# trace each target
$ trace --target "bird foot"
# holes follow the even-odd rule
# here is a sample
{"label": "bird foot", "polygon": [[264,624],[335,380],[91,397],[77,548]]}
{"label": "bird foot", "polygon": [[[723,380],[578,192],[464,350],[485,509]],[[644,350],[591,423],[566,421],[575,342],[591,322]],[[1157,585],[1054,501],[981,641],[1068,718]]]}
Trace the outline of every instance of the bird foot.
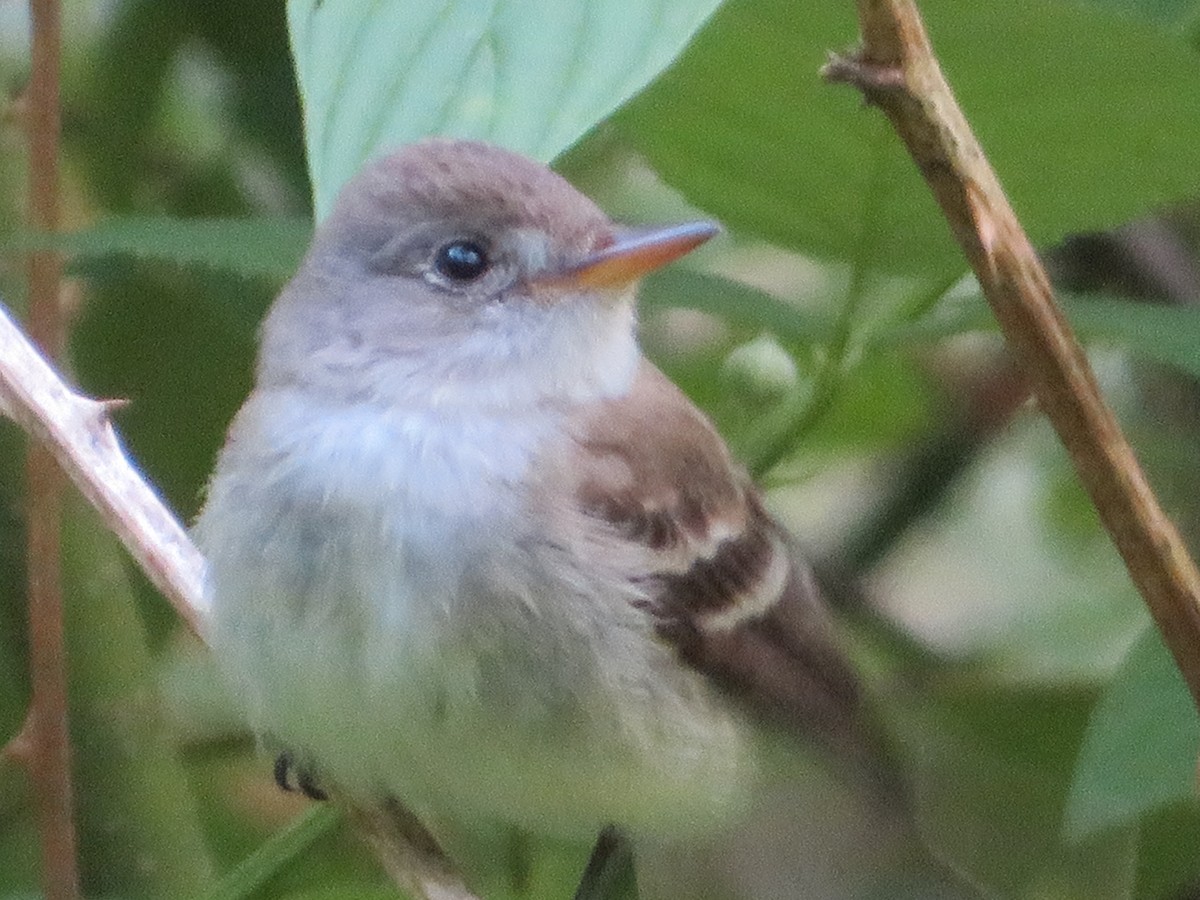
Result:
{"label": "bird foot", "polygon": [[292,755],[285,750],[277,756],[273,768],[274,778],[278,786],[289,793],[298,791],[310,799],[318,801],[328,800],[328,795],[317,784],[311,771],[306,767],[298,765]]}

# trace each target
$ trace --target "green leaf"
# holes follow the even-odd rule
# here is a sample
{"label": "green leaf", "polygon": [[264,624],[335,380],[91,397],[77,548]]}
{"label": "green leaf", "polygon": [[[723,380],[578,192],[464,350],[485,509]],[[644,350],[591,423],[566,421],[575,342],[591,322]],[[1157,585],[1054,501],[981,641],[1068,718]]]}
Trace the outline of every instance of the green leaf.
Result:
{"label": "green leaf", "polygon": [[647,308],[678,307],[696,310],[721,317],[734,324],[769,331],[791,345],[806,345],[828,340],[832,332],[832,322],[827,318],[782,300],[746,284],[715,275],[676,266],[664,269],[648,278],[640,293],[640,303]]}
{"label": "green leaf", "polygon": [[1113,342],[1127,347],[1131,353],[1143,358],[1178,368],[1200,378],[1200,310],[1193,307],[1176,307],[1110,298],[1092,298],[1070,298],[1067,302],[1068,315],[1074,326],[1089,339]]}
{"label": "green leaf", "polygon": [[1180,886],[1197,884],[1200,879],[1200,805],[1192,802],[1184,804],[1175,804],[1140,820],[1138,827],[1138,877],[1137,898],[1164,898],[1181,897]]}
{"label": "green leaf", "polygon": [[1179,25],[1195,15],[1200,6],[1193,0],[1088,0],[1096,5],[1118,11],[1125,15],[1138,17],[1167,27]]}
{"label": "green leaf", "polygon": [[1067,834],[1077,840],[1123,823],[1166,804],[1195,797],[1196,757],[1200,741],[1200,724],[1193,701],[1175,665],[1155,629],[1149,628],[1135,643],[1113,681],[1092,712],[1076,767],[1065,814]]}
{"label": "green leaf", "polygon": [[323,3],[318,0],[288,0],[288,22],[305,116],[306,143],[318,222],[327,214],[341,185],[368,160],[387,148],[433,134],[484,139],[549,162],[667,67],[720,0],[609,0],[465,0]]}
{"label": "green leaf", "polygon": [[119,543],[81,496],[75,495],[67,506],[62,536],[66,629],[70,664],[70,711],[72,766],[76,786],[81,870],[89,896],[148,898],[188,896],[213,881],[213,867],[197,808],[178,749],[162,711],[149,646]]}
{"label": "green leaf", "polygon": [[147,260],[159,260],[187,266],[200,266],[247,276],[287,277],[296,269],[311,236],[312,223],[305,219],[259,218],[231,219],[184,219],[151,216],[147,217],[116,217],[80,231],[60,234],[26,233],[16,240],[19,249],[57,249],[71,256],[87,259],[121,256]]}
{"label": "green leaf", "polygon": [[602,832],[598,840],[596,853],[600,852],[601,842],[614,842],[605,855],[591,858],[584,872],[577,890],[574,895],[575,900],[638,900],[639,894],[634,866],[634,854],[628,838],[615,832],[607,834]]}
{"label": "green leaf", "polygon": [[[824,85],[817,74],[829,51],[851,47],[858,32],[851,4],[788,0],[733,0],[721,8],[672,69],[624,109],[615,120],[666,180],[694,203],[731,225],[808,254],[840,260],[868,259],[879,269],[939,278],[964,266],[926,186],[880,114],[865,107],[852,90]],[[1195,191],[1200,163],[1200,68],[1185,42],[1148,24],[1060,0],[1017,0],[1007,3],[963,3],[958,0],[925,0],[920,6],[944,70],[1035,244],[1050,242],[1068,232],[1109,226]]]}
{"label": "green leaf", "polygon": [[[1123,346],[1138,357],[1178,368],[1200,378],[1200,310],[1189,307],[1169,306],[1098,294],[1070,294],[1060,297],[1060,303],[1074,329],[1086,340],[1110,342]],[[972,331],[996,331],[999,327],[979,294],[957,300],[921,320],[877,333],[870,344],[875,349],[906,343],[932,342],[954,334]]]}
{"label": "green leaf", "polygon": [[967,687],[951,678],[939,688],[931,684],[920,691],[891,691],[885,715],[913,755],[914,814],[922,835],[941,855],[985,889],[976,896],[1015,898],[1076,898],[1129,900],[1135,847],[1132,833],[1113,832],[1076,845],[1068,845],[1061,836],[1062,813],[1079,737],[1086,725],[1091,693],[1083,690],[1035,688],[1000,689],[976,683]]}
{"label": "green leaf", "polygon": [[242,900],[251,896],[277,873],[287,868],[310,849],[313,843],[334,829],[343,820],[340,811],[334,804],[323,803],[314,805],[259,846],[257,850],[223,878],[211,889],[199,895],[202,900]]}

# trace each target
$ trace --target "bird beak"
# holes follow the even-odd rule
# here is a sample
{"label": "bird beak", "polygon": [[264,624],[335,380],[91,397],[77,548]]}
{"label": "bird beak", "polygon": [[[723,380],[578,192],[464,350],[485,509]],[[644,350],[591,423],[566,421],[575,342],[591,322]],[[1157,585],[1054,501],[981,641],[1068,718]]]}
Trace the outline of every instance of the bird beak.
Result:
{"label": "bird beak", "polygon": [[581,289],[599,289],[620,287],[633,283],[646,274],[659,268],[686,254],[719,233],[719,227],[709,222],[694,222],[685,224],[649,229],[626,230],[619,233],[615,241],[565,269],[544,274],[534,280],[538,286]]}

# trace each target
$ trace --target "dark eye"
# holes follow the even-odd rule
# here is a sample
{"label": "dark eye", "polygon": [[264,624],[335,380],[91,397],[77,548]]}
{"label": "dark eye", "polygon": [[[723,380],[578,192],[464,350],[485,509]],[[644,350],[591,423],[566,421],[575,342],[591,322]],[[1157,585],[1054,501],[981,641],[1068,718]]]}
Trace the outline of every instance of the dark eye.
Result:
{"label": "dark eye", "polygon": [[453,281],[466,282],[475,280],[486,272],[490,264],[487,252],[481,244],[474,240],[459,239],[445,245],[436,252],[433,265],[438,274]]}

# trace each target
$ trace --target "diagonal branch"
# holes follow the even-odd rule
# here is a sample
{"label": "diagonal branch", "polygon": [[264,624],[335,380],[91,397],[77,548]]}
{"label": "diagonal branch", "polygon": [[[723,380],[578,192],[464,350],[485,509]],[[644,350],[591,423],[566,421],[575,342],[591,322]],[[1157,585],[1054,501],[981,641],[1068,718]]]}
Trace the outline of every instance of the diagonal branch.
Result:
{"label": "diagonal branch", "polygon": [[50,452],[91,504],[96,507],[146,574],[195,633],[202,635],[208,611],[203,592],[203,559],[178,522],[123,454],[107,415],[113,404],[93,400],[71,390],[21,334],[20,330],[0,306],[0,408]]}
{"label": "diagonal branch", "polygon": [[938,201],[1034,391],[1040,405],[1056,429],[1194,697],[1200,707],[1200,576],[1175,528],[1161,510],[1131,448],[1103,400],[1084,353],[1054,301],[1050,282],[941,72],[913,0],[857,0],[863,46],[848,55],[832,57],[823,72],[828,81],[852,84],[888,116]]}

